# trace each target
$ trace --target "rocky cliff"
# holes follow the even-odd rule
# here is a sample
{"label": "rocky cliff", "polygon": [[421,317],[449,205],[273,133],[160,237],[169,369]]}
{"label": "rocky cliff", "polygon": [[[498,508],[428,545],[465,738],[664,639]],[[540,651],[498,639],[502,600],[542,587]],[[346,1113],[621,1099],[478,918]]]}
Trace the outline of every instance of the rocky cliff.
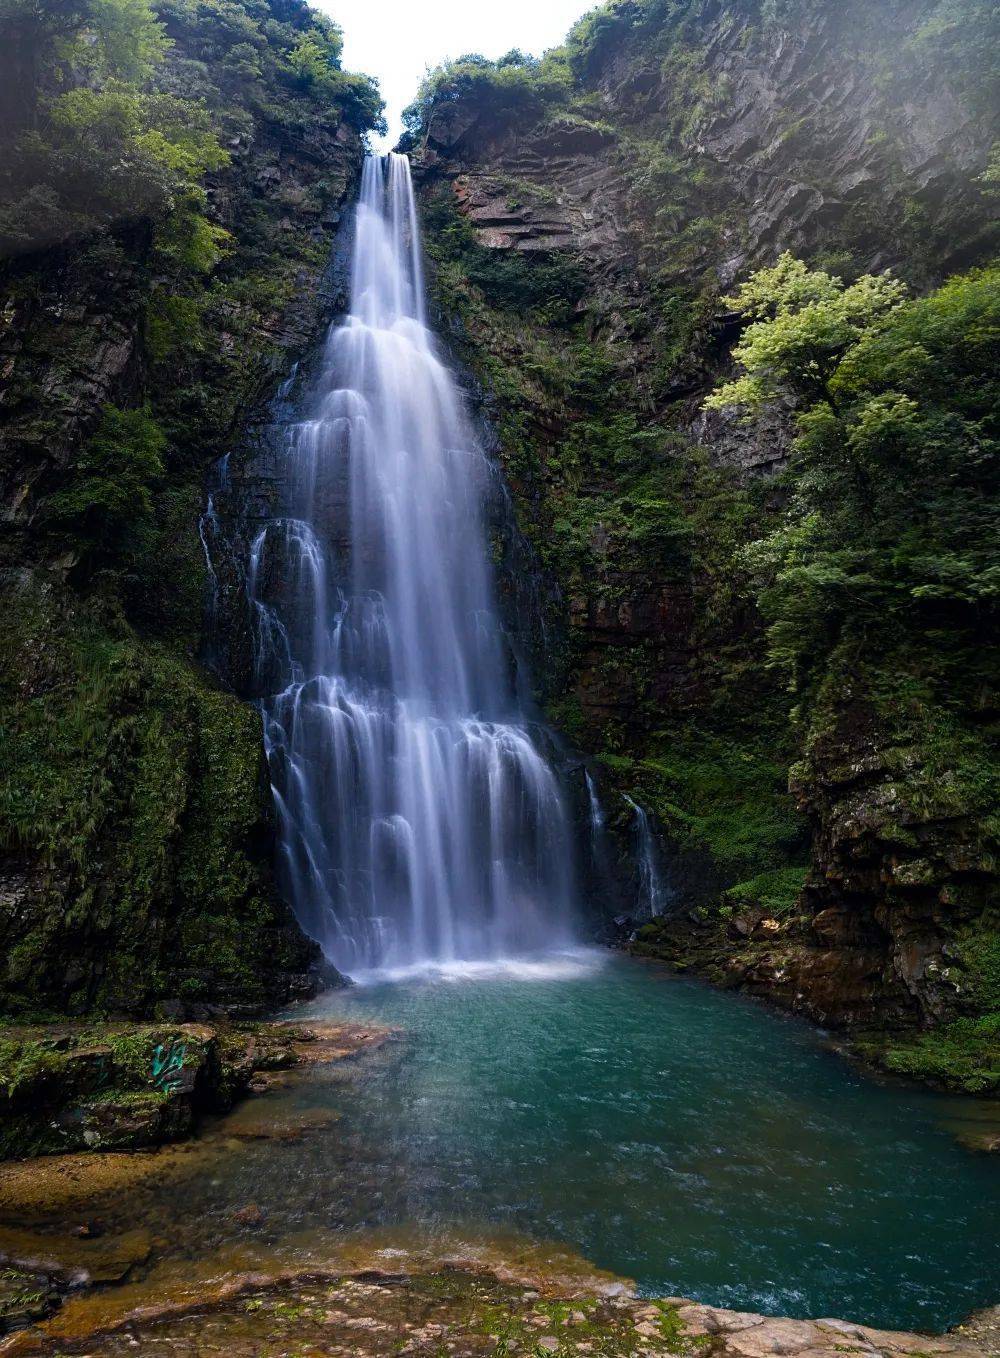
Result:
{"label": "rocky cliff", "polygon": [[0,187],[2,362],[0,488],[5,529],[1,566],[6,638],[0,683],[5,769],[0,815],[0,1013],[149,1012],[200,1017],[217,1005],[245,1011],[315,989],[319,953],[300,933],[272,883],[272,822],[258,715],[223,688],[203,662],[202,622],[208,585],[199,527],[206,477],[314,339],[336,304],[326,280],[333,233],[358,178],[364,131],[380,116],[377,91],[340,70],[338,30],[298,0],[236,5],[166,0],[118,14],[86,3],[49,22],[29,5],[9,5],[4,15],[6,124],[15,133]]}
{"label": "rocky cliff", "polygon": [[850,620],[790,688],[767,640],[761,593],[750,583],[747,552],[785,524],[804,470],[796,449],[795,396],[770,401],[748,421],[738,410],[704,409],[705,396],[728,374],[743,322],[727,294],[786,251],[847,280],[892,270],[918,295],[989,258],[997,244],[991,151],[997,134],[988,8],[909,0],[874,6],[715,0],[616,0],[580,22],[563,47],[538,64],[515,53],[498,63],[466,58],[431,76],[410,114],[442,326],[453,349],[483,382],[523,529],[533,543],[548,602],[534,637],[543,698],[555,723],[594,759],[621,847],[638,828],[623,791],[658,814],[670,905],[631,900],[639,947],[765,994],[828,1023],[901,1032],[935,1028],[936,1036],[900,1037],[896,1066],[985,1089],[996,1082],[998,847],[986,787],[997,787],[995,675],[985,663],[992,617],[977,614],[956,677],[933,679],[933,627],[858,640]]}

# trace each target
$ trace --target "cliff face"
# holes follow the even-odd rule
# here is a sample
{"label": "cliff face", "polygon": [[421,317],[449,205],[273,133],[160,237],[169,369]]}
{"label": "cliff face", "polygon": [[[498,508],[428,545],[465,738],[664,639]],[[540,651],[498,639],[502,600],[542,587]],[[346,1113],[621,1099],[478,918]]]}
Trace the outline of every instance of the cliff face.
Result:
{"label": "cliff face", "polygon": [[[976,61],[985,11],[907,0],[876,6],[618,0],[584,21],[541,67],[455,65],[430,81],[413,117],[440,316],[453,348],[484,380],[521,522],[557,595],[536,638],[543,695],[553,719],[603,767],[612,821],[625,838],[633,826],[621,789],[657,811],[673,867],[670,917],[640,929],[640,947],[765,993],[832,1024],[928,1025],[995,1010],[996,837],[980,784],[996,780],[987,691],[938,695],[919,715],[884,691],[927,662],[880,646],[833,649],[807,688],[791,695],[768,655],[757,600],[746,582],[745,549],[781,524],[801,470],[789,462],[795,431],[791,404],[773,403],[748,422],[733,410],[704,411],[704,397],[731,369],[730,351],[742,327],[725,294],[786,251],[848,278],[892,268],[919,293],[987,258],[997,246],[988,162],[996,131],[988,65]],[[980,763],[973,778],[961,770],[970,748]]]}
{"label": "cliff face", "polygon": [[[101,28],[81,28],[76,59],[46,47],[29,7],[11,10],[8,54],[36,53],[23,102],[38,101],[0,194],[3,389],[0,398],[0,487],[5,523],[0,582],[7,630],[0,693],[6,768],[0,814],[0,1012],[164,1011],[174,1018],[216,1005],[249,1010],[316,987],[319,952],[302,936],[272,883],[273,827],[258,715],[219,685],[201,661],[207,578],[199,525],[209,464],[224,455],[331,315],[335,300],[325,282],[332,234],[358,177],[364,129],[377,117],[377,97],[366,83],[336,69],[337,33],[297,0],[266,5],[191,5],[173,0],[146,14],[135,50],[157,52],[137,75],[126,62],[102,84],[88,55],[102,46]],[[64,164],[74,136],[102,188],[113,182],[100,158],[107,144],[136,183],[107,205]],[[55,95],[44,104],[46,59]]]}

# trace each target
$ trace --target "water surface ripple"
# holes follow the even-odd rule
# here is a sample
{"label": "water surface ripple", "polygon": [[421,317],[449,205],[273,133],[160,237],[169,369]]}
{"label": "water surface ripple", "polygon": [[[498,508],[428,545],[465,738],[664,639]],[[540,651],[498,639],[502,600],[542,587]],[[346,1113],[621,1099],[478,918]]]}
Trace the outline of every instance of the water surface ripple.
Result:
{"label": "water surface ripple", "polygon": [[649,1293],[685,1295],[735,1308],[806,1317],[833,1315],[893,1327],[942,1329],[1000,1297],[999,1180],[995,1158],[962,1149],[946,1126],[965,1101],[870,1079],[824,1048],[816,1031],[741,999],[618,957],[591,965],[562,958],[555,974],[420,978],[338,992],[321,1000],[315,1012],[402,1025],[408,1035],[404,1058],[389,1055],[369,1065],[362,1081],[341,1092],[340,1151],[370,1225],[409,1222],[431,1229],[464,1223],[562,1241],[602,1266],[634,1278]]}

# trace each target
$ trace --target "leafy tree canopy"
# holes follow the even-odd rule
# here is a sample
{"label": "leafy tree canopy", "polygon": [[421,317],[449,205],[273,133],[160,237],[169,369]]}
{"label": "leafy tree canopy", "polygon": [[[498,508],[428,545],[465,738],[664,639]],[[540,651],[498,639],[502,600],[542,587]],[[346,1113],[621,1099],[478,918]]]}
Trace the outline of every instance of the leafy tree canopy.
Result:
{"label": "leafy tree canopy", "polygon": [[[219,134],[250,126],[246,113],[262,112],[271,120],[348,119],[361,131],[381,125],[382,102],[373,81],[341,71],[342,34],[337,26],[299,0],[278,4],[268,0],[0,0],[0,124],[11,131],[9,152],[0,166],[0,252],[10,254],[71,239],[104,226],[147,218],[156,221],[181,208],[204,244],[205,232],[192,217],[191,207],[203,201],[202,180],[227,162]],[[170,49],[182,40],[185,57],[164,64]]]}
{"label": "leafy tree canopy", "polygon": [[864,336],[885,323],[906,298],[906,286],[888,276],[864,276],[851,286],[825,272],[812,270],[786,252],[774,267],[757,272],[727,303],[753,323],[745,331],[733,354],[744,374],[711,395],[707,403],[709,409],[737,405],[755,408],[788,389],[805,402],[823,397],[831,402],[830,383],[844,355]]}
{"label": "leafy tree canopy", "polygon": [[495,61],[474,52],[444,63],[425,78],[414,101],[403,113],[403,122],[412,138],[419,138],[426,130],[432,108],[460,103],[472,113],[488,112],[492,126],[524,113],[534,114],[568,101],[571,85],[570,73],[558,51],[540,59],[514,49]]}
{"label": "leafy tree canopy", "polygon": [[911,300],[896,280],[868,275],[851,285],[785,255],[774,268],[760,271],[731,299],[751,322],[734,353],[743,373],[710,396],[708,407],[742,406],[751,413],[766,402],[785,398],[797,410],[793,489],[781,530],[751,546],[748,553],[761,607],[769,623],[773,660],[787,668],[794,684],[810,680],[833,647],[846,641],[871,651],[916,645],[945,684],[985,682],[983,638],[996,626],[1000,581],[1000,267],[978,270],[950,281],[929,296]]}

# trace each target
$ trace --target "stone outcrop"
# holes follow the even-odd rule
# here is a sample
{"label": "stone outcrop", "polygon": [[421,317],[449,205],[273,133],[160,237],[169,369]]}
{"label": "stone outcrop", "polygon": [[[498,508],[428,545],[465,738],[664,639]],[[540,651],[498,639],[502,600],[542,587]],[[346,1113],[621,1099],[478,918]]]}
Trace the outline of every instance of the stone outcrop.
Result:
{"label": "stone outcrop", "polygon": [[263,1091],[273,1073],[338,1060],[385,1039],[385,1030],[340,1023],[304,1025],[274,1023],[238,1024],[187,1024],[15,1027],[6,1029],[0,1045],[0,1159],[88,1151],[112,1152],[166,1144],[191,1137],[204,1114],[225,1112],[249,1093]]}
{"label": "stone outcrop", "polygon": [[[490,108],[451,102],[432,109],[421,154],[424,165],[453,177],[484,245],[528,251],[573,247],[620,272],[641,248],[641,228],[624,200],[621,145],[627,135],[646,142],[668,130],[671,152],[691,159],[705,175],[721,178],[734,218],[718,239],[726,249],[703,254],[727,287],[741,271],[768,261],[786,248],[801,256],[855,242],[870,249],[862,263],[869,271],[910,264],[917,229],[938,276],[984,256],[997,241],[977,183],[995,131],[994,111],[970,106],[929,57],[921,57],[917,35],[935,7],[899,0],[878,6],[799,7],[765,24],[753,5],[702,0],[677,27],[673,50],[664,61],[660,31],[642,19],[642,7],[619,6],[617,21],[589,63],[585,80],[599,118],[590,126],[557,115],[542,126],[498,126]],[[546,206],[511,208],[502,186],[504,178],[522,179],[546,190]],[[697,87],[684,79],[683,65],[690,60],[697,68]],[[685,101],[685,116],[678,122],[678,100]]]}
{"label": "stone outcrop", "polygon": [[[399,1248],[394,1269],[376,1251],[368,1269],[337,1270],[321,1263],[301,1272],[286,1268],[161,1283],[157,1292],[149,1284],[120,1289],[95,1304],[71,1300],[50,1322],[33,1325],[29,1306],[18,1317],[30,1325],[0,1342],[2,1355],[48,1354],[61,1344],[86,1341],[88,1353],[106,1358],[141,1346],[144,1353],[200,1354],[221,1347],[234,1358],[259,1354],[261,1342],[318,1355],[382,1355],[390,1342],[415,1355],[455,1354],[459,1358],[490,1358],[498,1352],[570,1355],[599,1353],[609,1358],[674,1356],[714,1358],[830,1358],[847,1353],[863,1358],[987,1358],[996,1352],[986,1318],[943,1337],[888,1331],[833,1319],[803,1321],[730,1311],[681,1299],[639,1300],[619,1281],[567,1283],[534,1274],[519,1261],[500,1262],[496,1272],[474,1258],[457,1255],[434,1267],[408,1271]],[[45,1292],[45,1274],[39,1276],[35,1291]]]}

